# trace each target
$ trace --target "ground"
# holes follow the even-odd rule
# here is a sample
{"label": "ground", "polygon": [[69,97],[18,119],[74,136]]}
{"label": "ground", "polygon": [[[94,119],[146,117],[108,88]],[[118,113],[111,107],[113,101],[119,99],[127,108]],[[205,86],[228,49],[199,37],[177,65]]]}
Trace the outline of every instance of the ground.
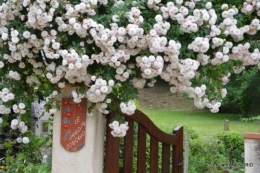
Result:
{"label": "ground", "polygon": [[158,109],[163,110],[187,111],[193,111],[198,110],[194,105],[192,99],[186,98],[182,96],[179,94],[174,94],[170,92],[170,88],[168,84],[162,81],[157,81],[159,82],[156,82],[154,87],[150,88],[146,88],[139,90],[139,96],[138,100],[140,105],[140,109],[147,109],[154,110]]}

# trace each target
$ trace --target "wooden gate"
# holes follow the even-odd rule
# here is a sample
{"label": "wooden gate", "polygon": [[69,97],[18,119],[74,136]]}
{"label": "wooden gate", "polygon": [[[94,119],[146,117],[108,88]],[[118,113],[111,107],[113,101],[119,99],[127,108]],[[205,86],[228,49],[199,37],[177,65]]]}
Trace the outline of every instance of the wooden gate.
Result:
{"label": "wooden gate", "polygon": [[[145,114],[138,110],[136,110],[132,116],[121,114],[129,124],[128,123],[129,128],[126,135],[123,139],[123,145],[120,145],[120,138],[111,136],[111,129],[108,125],[113,117],[120,112],[114,111],[107,115],[106,128],[105,158],[104,173],[133,173],[133,161],[134,156],[137,157],[136,161],[137,169],[136,167],[137,173],[145,173],[150,171],[150,173],[183,173],[183,127],[179,126],[173,130],[173,134],[169,134],[165,133],[158,128],[154,124]],[[137,152],[134,152],[134,147],[135,141],[137,144]],[[137,125],[137,135],[135,132],[134,121]],[[150,164],[149,168],[148,170],[146,164]],[[146,147],[148,143],[150,143],[150,147]],[[120,165],[120,158],[122,163],[120,167]],[[149,137],[150,141],[146,142]]]}

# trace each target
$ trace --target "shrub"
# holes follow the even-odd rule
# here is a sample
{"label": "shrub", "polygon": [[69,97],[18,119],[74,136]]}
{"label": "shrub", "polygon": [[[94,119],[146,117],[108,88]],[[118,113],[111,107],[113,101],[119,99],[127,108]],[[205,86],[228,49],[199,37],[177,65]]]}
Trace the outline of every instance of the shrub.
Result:
{"label": "shrub", "polygon": [[[46,162],[46,159],[43,159],[43,154],[41,149],[44,148],[48,147],[49,137],[47,136],[37,136],[30,132],[27,137],[30,137],[30,141],[28,144],[24,145],[19,145],[18,149],[18,153],[15,149],[14,151],[13,149],[16,144],[16,140],[9,141],[4,143],[4,145],[6,149],[6,155],[3,160],[1,164],[7,166],[5,167],[7,168],[2,170],[3,173],[12,173],[16,172],[21,173],[45,173],[50,172],[51,167],[50,162]],[[44,163],[41,161],[45,161]]]}
{"label": "shrub", "polygon": [[206,171],[217,172],[221,170],[222,169],[220,163],[227,163],[228,159],[222,154],[220,153],[223,153],[225,149],[223,144],[218,142],[217,138],[215,136],[211,135],[212,136],[208,136],[200,137],[190,141],[189,160],[189,173],[201,173]]}
{"label": "shrub", "polygon": [[247,122],[251,122],[249,121],[254,122],[259,122],[260,120],[260,115],[256,116],[255,116],[248,118],[241,118],[241,121]]}
{"label": "shrub", "polygon": [[216,173],[221,172],[225,169],[228,167],[223,165],[223,164],[227,165],[229,163],[245,163],[241,155],[244,150],[244,143],[242,135],[240,133],[227,131],[216,134],[217,135],[200,136],[194,139],[191,138],[190,142],[189,159],[189,173],[201,173],[207,171]]}
{"label": "shrub", "polygon": [[[0,172],[7,173],[12,173],[16,172],[20,173],[44,173],[43,171],[39,172],[38,170],[47,170],[48,172],[52,172],[46,167],[50,167],[50,163],[46,162],[42,164],[44,152],[43,154],[42,150],[44,148],[51,148],[50,142],[51,136],[36,136],[32,131],[33,123],[31,122],[26,125],[28,125],[27,130],[22,133],[18,128],[14,129],[10,129],[10,124],[13,119],[17,118],[15,114],[10,114],[12,115],[3,117],[5,121],[0,125]],[[18,141],[24,137],[28,137],[29,141],[27,142]]]}
{"label": "shrub", "polygon": [[225,154],[227,158],[228,156],[229,162],[230,163],[244,163],[244,160],[242,156],[241,158],[241,155],[244,151],[244,140],[241,134],[237,132],[225,131],[220,133],[219,133],[216,135],[220,143],[224,145],[225,150],[223,154]]}
{"label": "shrub", "polygon": [[184,135],[185,137],[187,131],[189,134],[189,136],[191,140],[199,138],[199,134],[193,129],[187,126],[184,126]]}

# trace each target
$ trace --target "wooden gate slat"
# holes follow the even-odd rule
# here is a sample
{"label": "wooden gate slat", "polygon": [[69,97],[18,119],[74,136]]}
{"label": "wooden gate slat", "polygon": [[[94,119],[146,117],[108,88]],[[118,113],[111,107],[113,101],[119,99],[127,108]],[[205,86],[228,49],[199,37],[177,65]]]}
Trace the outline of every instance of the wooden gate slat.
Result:
{"label": "wooden gate slat", "polygon": [[176,136],[176,140],[179,142],[174,146],[173,145],[173,149],[172,158],[173,158],[172,171],[174,173],[183,173],[183,127],[181,126],[179,126],[174,129],[173,134],[177,135]]}
{"label": "wooden gate slat", "polygon": [[124,164],[123,171],[125,173],[133,173],[133,155],[134,135],[134,121],[130,119],[126,118],[126,122],[128,122],[129,129],[128,130],[124,140],[124,157],[123,166]]}
{"label": "wooden gate slat", "polygon": [[108,173],[118,173],[119,171],[119,153],[120,143],[119,143],[120,138],[116,137],[113,137],[111,134],[112,129],[108,126],[111,121],[111,119],[115,116],[111,114],[109,114],[106,123],[106,151],[105,168],[105,172]]}
{"label": "wooden gate slat", "polygon": [[177,164],[175,156],[176,154],[175,155],[176,151],[176,147],[175,146],[171,147],[173,148],[172,151],[172,173],[178,173],[178,168],[176,162]]}
{"label": "wooden gate slat", "polygon": [[155,137],[151,136],[150,143],[150,173],[158,173],[158,141]]}
{"label": "wooden gate slat", "polygon": [[146,129],[140,124],[138,124],[138,151],[137,158],[138,156],[137,163],[137,173],[145,173],[146,171]]}
{"label": "wooden gate slat", "polygon": [[162,147],[162,173],[169,173],[170,171],[170,145],[168,144],[164,144],[163,142]]}

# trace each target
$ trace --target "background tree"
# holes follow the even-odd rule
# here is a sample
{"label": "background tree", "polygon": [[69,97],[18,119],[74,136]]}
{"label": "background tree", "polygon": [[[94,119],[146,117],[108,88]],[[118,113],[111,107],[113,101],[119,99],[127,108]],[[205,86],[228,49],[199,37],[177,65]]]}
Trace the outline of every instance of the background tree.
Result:
{"label": "background tree", "polygon": [[221,112],[239,113],[241,113],[243,117],[248,117],[249,112],[255,112],[259,111],[259,110],[256,104],[260,102],[256,102],[260,99],[260,72],[258,68],[259,67],[253,66],[255,67],[246,67],[246,71],[245,69],[241,74],[235,75],[231,75],[230,81],[227,85],[227,88],[228,92],[227,96],[224,100],[223,105],[221,109]]}

